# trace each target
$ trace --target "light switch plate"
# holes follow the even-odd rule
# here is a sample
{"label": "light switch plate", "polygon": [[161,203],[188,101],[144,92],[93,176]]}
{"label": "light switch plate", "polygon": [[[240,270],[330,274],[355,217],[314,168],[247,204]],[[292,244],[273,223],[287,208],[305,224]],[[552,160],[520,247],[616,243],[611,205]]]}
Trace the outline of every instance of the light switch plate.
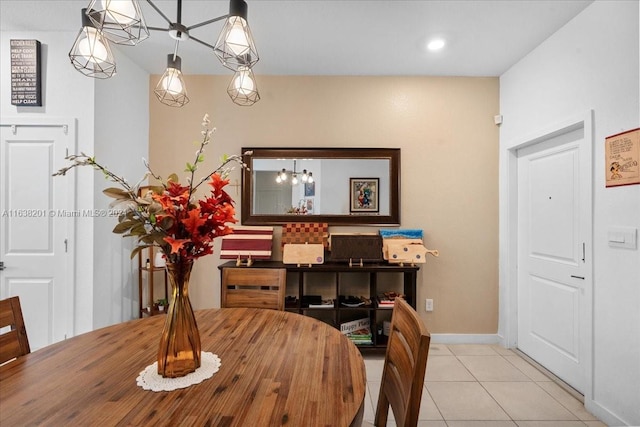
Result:
{"label": "light switch plate", "polygon": [[614,247],[630,249],[637,249],[637,229],[633,227],[609,227],[608,232],[608,240],[609,246]]}

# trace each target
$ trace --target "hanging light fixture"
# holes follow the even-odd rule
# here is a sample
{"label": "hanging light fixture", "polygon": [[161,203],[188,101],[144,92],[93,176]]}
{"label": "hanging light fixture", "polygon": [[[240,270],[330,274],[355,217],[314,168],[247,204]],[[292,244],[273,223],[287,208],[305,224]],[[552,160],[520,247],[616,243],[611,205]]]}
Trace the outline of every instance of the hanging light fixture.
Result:
{"label": "hanging light fixture", "polygon": [[288,176],[285,168],[283,168],[280,173],[279,171],[277,174],[276,181],[277,183],[281,183],[287,180]]}
{"label": "hanging light fixture", "polygon": [[293,170],[289,173],[284,167],[276,176],[276,182],[281,183],[286,182],[288,178],[288,174],[290,173],[291,177],[291,185],[297,185],[301,181],[304,183],[313,183],[314,179],[312,173],[307,171],[307,169],[303,169],[302,173],[296,170],[297,163],[295,159],[294,161]]}
{"label": "hanging light fixture", "polygon": [[250,106],[257,102],[260,98],[255,82],[255,79],[251,68],[244,66],[240,66],[234,75],[228,87],[227,91],[233,102],[242,106]]}
{"label": "hanging light fixture", "polygon": [[88,9],[94,11],[89,16],[96,28],[100,28],[103,34],[114,43],[125,45],[135,45],[149,37],[149,31],[147,27],[139,5],[138,0],[92,0],[89,4]]}
{"label": "hanging light fixture", "polygon": [[[83,9],[83,30],[87,27],[85,21],[89,22],[94,34],[93,38],[103,40],[100,45],[96,44],[95,53],[84,55],[74,53],[78,40],[69,55],[76,68],[88,76],[108,79],[115,71],[115,62],[107,38],[117,44],[134,46],[149,36],[149,30],[168,32],[171,37],[176,40],[176,47],[167,68],[154,92],[163,104],[179,107],[185,105],[189,100],[180,67],[180,59],[177,55],[178,44],[182,41],[192,40],[212,50],[224,66],[235,72],[228,88],[228,93],[234,103],[244,106],[251,106],[260,99],[252,68],[259,58],[247,20],[247,3],[243,0],[230,0],[229,14],[210,19],[190,26],[182,25],[182,0],[177,0],[177,17],[176,22],[171,21],[151,0],[145,0],[168,24],[168,28],[152,27],[146,25],[138,0],[91,0],[88,9]],[[226,20],[215,46],[190,35],[191,30],[219,21]],[[101,45],[108,53],[103,55]]]}
{"label": "hanging light fixture", "polygon": [[109,78],[116,72],[116,67],[115,60],[108,41],[103,35],[100,30],[96,28],[87,14],[87,9],[82,9],[82,28],[78,34],[72,47],[68,55],[74,68],[87,76],[104,79]]}
{"label": "hanging light fixture", "polygon": [[239,67],[252,67],[259,59],[259,58],[247,20],[247,16],[248,6],[244,0],[231,0],[229,15],[214,47],[214,51],[223,65],[228,68],[234,70],[239,70]]}
{"label": "hanging light fixture", "polygon": [[181,107],[188,103],[189,99],[187,95],[186,86],[181,71],[181,58],[174,53],[167,56],[167,68],[157,85],[154,92],[159,101],[166,105],[174,107]]}

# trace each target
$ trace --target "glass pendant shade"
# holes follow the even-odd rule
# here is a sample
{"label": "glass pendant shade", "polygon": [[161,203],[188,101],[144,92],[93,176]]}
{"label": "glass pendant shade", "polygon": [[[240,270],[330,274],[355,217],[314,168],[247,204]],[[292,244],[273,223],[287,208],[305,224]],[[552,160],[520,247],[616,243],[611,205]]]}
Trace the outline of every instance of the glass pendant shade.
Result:
{"label": "glass pendant shade", "polygon": [[235,71],[241,66],[252,67],[259,59],[252,35],[246,19],[247,15],[247,3],[243,0],[231,0],[229,16],[226,20],[222,30],[214,47],[214,52],[224,66]]}
{"label": "glass pendant shade", "polygon": [[249,67],[241,66],[234,75],[228,87],[227,91],[233,102],[242,106],[250,106],[257,102],[260,98],[255,81],[255,78],[252,71]]}
{"label": "glass pendant shade", "polygon": [[109,78],[116,72],[116,67],[115,60],[108,41],[98,29],[96,29],[86,13],[86,9],[82,9],[82,27],[69,53],[69,57],[73,66],[80,72],[91,77],[104,79]]}
{"label": "glass pendant shade", "polygon": [[181,107],[188,103],[189,99],[187,95],[186,86],[181,71],[181,58],[169,53],[167,69],[156,86],[154,92],[159,101],[166,105],[174,107]]}
{"label": "glass pendant shade", "polygon": [[149,37],[149,31],[147,27],[139,5],[138,0],[92,0],[87,8],[93,12],[88,16],[96,27],[101,30],[106,37],[116,44],[131,45],[135,45]]}

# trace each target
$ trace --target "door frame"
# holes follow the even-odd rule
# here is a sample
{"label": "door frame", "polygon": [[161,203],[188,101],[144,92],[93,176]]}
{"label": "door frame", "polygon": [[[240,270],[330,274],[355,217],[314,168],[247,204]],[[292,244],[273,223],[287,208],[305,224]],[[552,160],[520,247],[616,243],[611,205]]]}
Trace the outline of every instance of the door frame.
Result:
{"label": "door frame", "polygon": [[500,211],[499,300],[499,332],[501,343],[508,348],[516,348],[518,335],[518,296],[517,287],[518,273],[517,269],[518,253],[518,177],[517,154],[518,150],[574,129],[583,128],[585,149],[587,150],[590,166],[585,172],[591,185],[587,202],[587,220],[591,224],[588,233],[584,238],[586,245],[586,255],[591,261],[587,276],[588,281],[585,285],[585,293],[580,310],[584,312],[585,333],[585,341],[582,345],[584,352],[584,394],[585,402],[593,400],[593,277],[593,208],[594,174],[593,153],[594,147],[593,110],[569,117],[559,122],[544,127],[527,136],[505,144],[501,149]]}
{"label": "door frame", "polygon": [[[77,221],[75,217],[71,216],[66,218],[66,222],[65,227],[68,241],[69,255],[65,257],[65,266],[68,273],[66,292],[67,314],[65,320],[65,339],[75,335],[76,289],[76,258],[77,254],[76,247],[76,233]],[[30,117],[2,117],[0,120],[0,127],[10,128],[14,126],[18,127],[58,127],[63,128],[63,131],[68,137],[67,153],[75,153],[77,148],[77,120],[74,118],[50,118],[44,117],[32,116]],[[76,175],[75,169],[67,173],[66,177],[69,183],[69,191],[66,209],[70,212],[76,212],[77,187],[76,184]],[[64,166],[64,159],[59,159],[59,166]],[[56,164],[53,170],[57,170]]]}

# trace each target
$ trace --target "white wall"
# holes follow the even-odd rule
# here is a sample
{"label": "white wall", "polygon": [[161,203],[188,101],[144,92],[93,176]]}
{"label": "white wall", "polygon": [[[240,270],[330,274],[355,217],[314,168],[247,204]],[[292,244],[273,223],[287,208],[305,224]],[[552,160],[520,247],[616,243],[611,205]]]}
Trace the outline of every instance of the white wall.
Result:
{"label": "white wall", "polygon": [[[148,74],[123,54],[122,51],[134,47],[113,48],[117,66],[117,74],[109,79],[96,81],[95,92],[95,152],[96,160],[105,165],[113,172],[125,178],[132,184],[138,183],[146,171],[141,158],[148,158],[148,136],[149,122],[148,105],[149,93]],[[130,254],[135,242],[133,238],[125,238],[112,232],[117,222],[117,217],[98,217],[94,219],[94,270],[93,281],[95,285],[93,303],[94,308],[93,323],[94,329],[138,317],[138,290],[137,259],[131,260]],[[112,199],[107,197],[102,193],[103,189],[117,185],[100,177],[95,180],[94,201],[96,208],[108,210]]]}
{"label": "white wall", "polygon": [[[12,117],[67,118],[77,119],[77,151],[95,155],[133,181],[142,176],[140,158],[148,155],[148,75],[116,51],[119,74],[108,81],[100,81],[86,77],[72,68],[67,55],[77,32],[0,32],[0,115],[3,120]],[[133,242],[122,242],[120,237],[112,234],[111,230],[116,223],[116,219],[96,219],[89,217],[77,217],[75,252],[75,273],[74,330],[68,333],[74,335],[133,317],[133,298],[137,298],[137,278],[132,276],[127,245]],[[10,105],[10,72],[9,39],[38,39],[42,44],[43,107],[18,107]],[[79,168],[77,172],[76,210],[93,210],[107,207],[109,202],[100,190],[106,186],[104,179],[90,168]],[[56,169],[66,164],[65,159],[59,159]]]}
{"label": "white wall", "polygon": [[[500,77],[500,106],[504,121],[500,130],[501,152],[500,197],[502,206],[506,197],[506,151],[514,142],[564,119],[594,110],[594,202],[593,257],[594,261],[593,368],[592,401],[586,400],[587,408],[610,425],[640,425],[640,299],[640,250],[615,249],[608,246],[607,229],[614,226],[640,227],[640,185],[605,188],[604,140],[607,136],[638,127],[640,123],[639,23],[639,1],[596,1],[570,22]],[[505,298],[506,291],[505,252],[506,241],[505,218],[501,216],[500,332],[504,334],[510,315]]]}
{"label": "white wall", "polygon": [[[3,119],[10,117],[60,118],[77,118],[77,150],[89,153],[94,152],[94,81],[83,76],[71,67],[67,54],[76,36],[76,32],[0,32],[0,114]],[[10,39],[35,39],[41,41],[42,57],[43,107],[17,107],[11,105],[10,94],[10,66],[9,43]],[[78,218],[76,231],[75,260],[76,270],[75,274],[76,296],[73,304],[75,313],[74,327],[75,331],[69,331],[70,335],[92,330],[92,308],[90,303],[93,297],[93,240],[87,237],[93,234],[93,218]],[[76,209],[92,209],[94,172],[88,169],[77,172],[77,188]],[[61,158],[56,168],[61,167],[66,163]]]}

